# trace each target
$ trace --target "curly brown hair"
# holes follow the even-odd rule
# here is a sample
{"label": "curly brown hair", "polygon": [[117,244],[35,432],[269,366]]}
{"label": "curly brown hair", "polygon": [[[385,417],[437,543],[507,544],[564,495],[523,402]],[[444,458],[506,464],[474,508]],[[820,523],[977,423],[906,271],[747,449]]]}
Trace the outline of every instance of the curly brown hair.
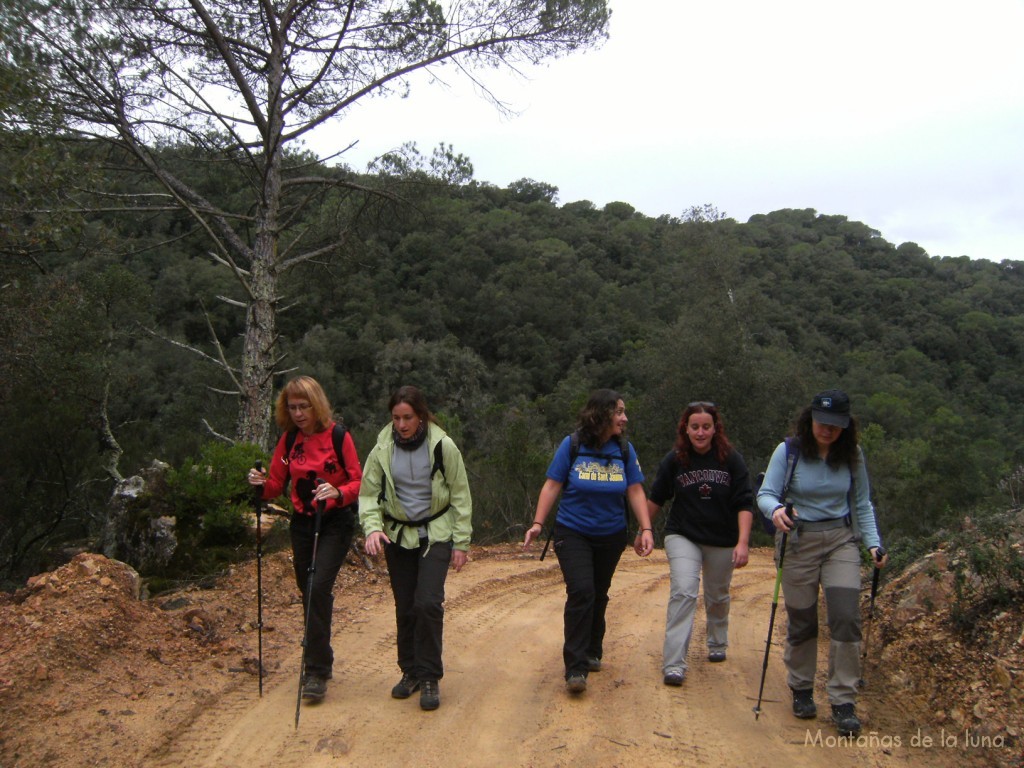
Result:
{"label": "curly brown hair", "polygon": [[609,389],[600,389],[591,393],[587,402],[578,415],[578,428],[581,444],[590,448],[600,448],[604,434],[614,425],[614,417],[620,400],[624,399],[619,392]]}
{"label": "curly brown hair", "polygon": [[692,451],[692,447],[687,432],[687,428],[690,417],[695,414],[704,413],[711,415],[715,431],[712,437],[712,449],[717,460],[724,463],[733,449],[727,436],[724,423],[717,406],[707,402],[696,402],[688,405],[681,416],[677,429],[677,436],[674,448],[678,460],[683,467],[689,467]]}

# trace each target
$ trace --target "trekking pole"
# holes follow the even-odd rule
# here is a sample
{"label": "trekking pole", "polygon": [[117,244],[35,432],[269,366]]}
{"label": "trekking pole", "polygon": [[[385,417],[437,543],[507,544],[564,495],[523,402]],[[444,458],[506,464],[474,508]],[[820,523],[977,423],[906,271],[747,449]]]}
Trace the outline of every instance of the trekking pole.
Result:
{"label": "trekking pole", "polygon": [[545,557],[551,542],[553,535],[554,524],[552,523],[549,528],[548,533],[545,544],[540,557],[540,561],[543,561]]}
{"label": "trekking pole", "polygon": [[[311,615],[313,581],[316,568],[316,563],[322,516],[326,505],[326,500],[320,500],[315,504],[314,527],[314,537],[305,595],[305,609],[304,629],[302,643],[302,650],[295,717],[295,730],[299,726],[306,653],[308,642],[308,627]],[[323,484],[325,480],[318,478],[315,483],[316,488]]]}
{"label": "trekking pole", "polygon": [[[873,624],[875,600],[878,590],[881,570],[877,564],[887,553],[883,547],[878,547],[875,552],[873,573],[867,624],[864,635],[864,641],[863,650],[861,656],[862,660],[867,658],[868,654],[868,648]],[[858,682],[858,687],[864,687],[865,681],[862,676]]]}
{"label": "trekking pole", "polygon": [[[774,589],[769,626],[764,656],[757,704],[754,708],[756,721],[761,711],[761,704],[772,637],[775,618],[777,610],[783,564],[785,555],[788,533],[783,531],[781,538],[780,552]],[[791,514],[793,505],[787,505],[787,514]]]}
{"label": "trekking pole", "polygon": [[[258,614],[257,620],[258,640],[258,666],[259,696],[262,697],[263,691],[263,653],[262,636],[263,620],[262,597],[262,540],[261,519],[263,486],[254,486],[253,495],[253,502],[255,507],[257,524],[256,531],[257,581],[257,592]],[[262,474],[262,462],[258,460],[254,464],[254,468]]]}

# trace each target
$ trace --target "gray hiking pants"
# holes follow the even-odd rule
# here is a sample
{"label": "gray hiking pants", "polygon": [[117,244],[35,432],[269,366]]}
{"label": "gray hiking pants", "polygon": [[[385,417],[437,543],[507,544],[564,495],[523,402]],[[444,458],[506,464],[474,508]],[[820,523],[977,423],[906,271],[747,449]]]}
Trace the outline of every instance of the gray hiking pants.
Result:
{"label": "gray hiking pants", "polygon": [[801,531],[795,543],[792,537],[788,539],[782,574],[782,584],[788,620],[788,630],[784,657],[789,687],[796,689],[813,689],[817,662],[818,610],[819,585],[824,594],[830,635],[829,665],[826,689],[831,704],[855,704],[860,670],[861,619],[859,610],[860,566],[859,547],[850,528],[844,525],[826,530]]}
{"label": "gray hiking pants", "polygon": [[670,534],[665,537],[664,545],[670,566],[670,593],[666,617],[666,627],[663,651],[663,672],[684,671],[688,668],[686,660],[693,629],[698,592],[703,571],[708,651],[724,651],[728,644],[728,631],[730,600],[729,590],[733,572],[732,547],[717,547],[697,544],[679,534]]}

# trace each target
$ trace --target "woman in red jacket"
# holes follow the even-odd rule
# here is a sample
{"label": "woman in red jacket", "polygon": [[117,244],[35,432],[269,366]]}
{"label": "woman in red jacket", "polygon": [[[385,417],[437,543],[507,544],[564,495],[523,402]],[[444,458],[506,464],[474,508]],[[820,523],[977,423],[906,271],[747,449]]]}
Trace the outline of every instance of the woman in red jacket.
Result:
{"label": "woman in red jacket", "polygon": [[[316,702],[324,699],[328,679],[332,676],[333,652],[330,642],[334,584],[351,543],[355,528],[357,503],[362,473],[352,435],[333,419],[331,407],[321,385],[311,377],[301,376],[289,381],[277,397],[274,419],[283,432],[277,444],[268,473],[251,469],[248,478],[250,484],[263,486],[262,498],[268,500],[282,495],[290,483],[290,498],[295,511],[289,523],[296,581],[303,598],[304,610],[309,619],[302,690],[304,700]],[[316,506],[324,504],[312,583],[309,578],[313,555]]]}

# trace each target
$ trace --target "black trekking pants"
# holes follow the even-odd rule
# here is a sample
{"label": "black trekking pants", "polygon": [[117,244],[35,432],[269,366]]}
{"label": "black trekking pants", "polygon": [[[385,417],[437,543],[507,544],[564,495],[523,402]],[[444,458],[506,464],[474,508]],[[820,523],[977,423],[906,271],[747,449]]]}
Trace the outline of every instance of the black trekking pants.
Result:
{"label": "black trekking pants", "polygon": [[305,667],[302,674],[331,678],[334,657],[331,642],[331,628],[333,609],[333,587],[351,544],[355,527],[355,515],[352,507],[330,511],[323,515],[317,548],[315,570],[312,581],[311,596],[306,594],[310,576],[309,570],[313,556],[315,525],[314,515],[293,514],[290,526],[293,560],[296,581],[303,598],[304,619],[308,611],[309,623],[305,630],[306,638]]}
{"label": "black trekking pants", "polygon": [[566,678],[575,674],[588,675],[588,657],[600,659],[603,655],[603,640],[606,629],[605,613],[609,600],[608,594],[614,572],[627,543],[627,530],[604,536],[589,536],[556,523],[554,531],[554,547],[566,586],[566,601],[564,611],[564,637],[563,656]]}
{"label": "black trekking pants", "polygon": [[396,611],[398,663],[403,673],[410,674],[419,680],[440,680],[443,676],[442,654],[445,584],[453,549],[451,542],[438,542],[428,545],[426,540],[421,540],[420,546],[414,549],[406,549],[393,542],[384,546]]}

